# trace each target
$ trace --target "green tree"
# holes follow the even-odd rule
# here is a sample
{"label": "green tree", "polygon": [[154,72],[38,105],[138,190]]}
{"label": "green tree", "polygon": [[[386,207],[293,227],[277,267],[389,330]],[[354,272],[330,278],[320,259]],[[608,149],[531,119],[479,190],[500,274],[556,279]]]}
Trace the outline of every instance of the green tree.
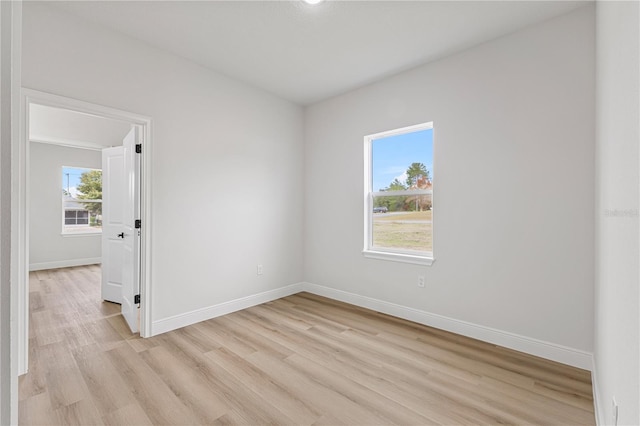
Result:
{"label": "green tree", "polygon": [[425,177],[428,181],[430,179],[429,172],[423,163],[414,162],[410,165],[406,171],[407,176],[406,183],[407,187],[412,187],[410,186],[415,185],[419,176]]}
{"label": "green tree", "polygon": [[[81,174],[80,179],[80,183],[77,187],[78,194],[77,198],[80,200],[102,200],[102,170],[91,170]],[[92,218],[102,214],[102,203],[94,202],[88,202],[83,204],[84,206],[91,214]]]}
{"label": "green tree", "polygon": [[[375,199],[374,206],[379,207],[385,206],[390,211],[396,211],[403,210],[405,202],[406,196],[380,196]],[[396,178],[392,181],[388,187],[383,189],[383,191],[399,191],[408,189],[405,184],[404,184]]]}
{"label": "green tree", "polygon": [[406,190],[407,186],[405,185],[396,178],[391,183],[386,189],[385,187],[385,191],[389,191]]}

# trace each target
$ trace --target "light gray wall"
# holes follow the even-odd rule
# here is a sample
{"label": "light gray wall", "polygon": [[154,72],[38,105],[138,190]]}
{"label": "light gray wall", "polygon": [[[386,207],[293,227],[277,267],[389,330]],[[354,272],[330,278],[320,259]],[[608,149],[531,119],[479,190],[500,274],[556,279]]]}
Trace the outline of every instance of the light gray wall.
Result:
{"label": "light gray wall", "polygon": [[597,3],[597,168],[596,241],[596,284],[595,369],[594,373],[597,385],[597,401],[600,424],[613,424],[612,397],[619,403],[619,425],[640,425],[640,302],[639,298],[640,266],[639,234],[640,154],[640,10],[638,2],[601,2]]}
{"label": "light gray wall", "polygon": [[99,149],[122,145],[122,141],[131,129],[131,123],[91,115],[49,106],[30,104],[29,109],[29,137],[32,141],[56,143],[66,146],[87,147]]}
{"label": "light gray wall", "polygon": [[[295,105],[142,43],[83,21],[42,4],[25,1],[23,32],[23,86],[152,117],[153,139],[151,213],[153,299],[151,309],[153,322],[207,308],[228,301],[302,281],[302,173],[303,154],[302,109]],[[256,276],[256,266],[264,264],[264,275]]]}
{"label": "light gray wall", "polygon": [[29,245],[29,256],[30,270],[37,270],[86,264],[99,263],[101,258],[101,234],[62,236],[62,203],[61,190],[63,166],[101,169],[101,151],[66,147],[50,144],[30,143],[29,191],[29,212],[30,222]]}
{"label": "light gray wall", "polygon": [[[594,7],[587,7],[434,63],[429,64],[310,107],[306,110],[305,193],[305,280],[331,288],[566,347],[588,352],[593,350],[594,174]],[[363,258],[363,136],[374,133],[428,121],[434,121],[434,266],[428,267]],[[426,289],[417,288],[417,275],[426,276]]]}

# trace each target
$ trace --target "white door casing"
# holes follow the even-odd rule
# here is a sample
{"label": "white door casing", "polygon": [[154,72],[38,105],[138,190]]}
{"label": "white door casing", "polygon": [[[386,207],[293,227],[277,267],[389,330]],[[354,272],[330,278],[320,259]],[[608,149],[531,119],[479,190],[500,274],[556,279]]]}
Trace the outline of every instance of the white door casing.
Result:
{"label": "white door casing", "polygon": [[132,332],[138,332],[138,306],[135,299],[140,293],[139,289],[140,279],[140,229],[135,228],[136,221],[139,217],[140,207],[140,183],[139,179],[140,165],[140,157],[136,152],[136,146],[139,142],[140,129],[134,125],[123,141],[124,157],[125,186],[123,193],[123,239],[122,296],[121,312]]}
{"label": "white door casing", "polygon": [[122,284],[124,253],[124,239],[120,237],[124,230],[124,193],[125,187],[124,146],[111,147],[102,150],[102,198],[103,202],[102,241],[102,275],[101,296],[103,300],[122,304]]}
{"label": "white door casing", "polygon": [[[17,370],[20,375],[27,373],[29,362],[29,323],[28,240],[29,218],[27,206],[29,157],[28,141],[29,131],[29,105],[34,104],[67,109],[97,116],[125,121],[139,127],[141,141],[145,144],[144,153],[140,155],[141,171],[145,175],[140,177],[140,214],[146,229],[150,229],[152,220],[150,216],[152,171],[149,162],[152,155],[152,121],[150,117],[97,104],[26,88],[20,90],[20,85],[14,85],[20,94],[20,113],[14,118],[19,121],[20,134],[12,142],[12,169],[11,173],[15,191],[12,191],[12,203],[15,207],[12,212],[11,232],[12,236],[12,257],[11,261],[12,279],[17,289],[17,296],[11,303],[11,311],[16,312]],[[140,321],[140,337],[149,337],[154,336],[150,301],[152,297],[151,274],[151,232],[144,232],[140,241],[140,275],[139,284],[141,288]],[[19,33],[21,18],[18,13],[13,21]]]}

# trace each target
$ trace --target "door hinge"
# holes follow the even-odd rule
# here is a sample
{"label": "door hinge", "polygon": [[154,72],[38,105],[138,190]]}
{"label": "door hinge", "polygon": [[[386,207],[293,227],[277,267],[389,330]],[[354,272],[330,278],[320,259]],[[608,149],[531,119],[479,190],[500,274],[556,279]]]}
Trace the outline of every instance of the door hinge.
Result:
{"label": "door hinge", "polygon": [[134,304],[140,304],[140,296],[139,294],[134,296]]}
{"label": "door hinge", "polygon": [[139,154],[142,152],[142,144],[136,144],[135,147],[135,152]]}
{"label": "door hinge", "polygon": [[141,221],[142,220],[138,219],[136,220],[135,221],[135,225],[134,225],[136,229],[140,229],[141,227]]}

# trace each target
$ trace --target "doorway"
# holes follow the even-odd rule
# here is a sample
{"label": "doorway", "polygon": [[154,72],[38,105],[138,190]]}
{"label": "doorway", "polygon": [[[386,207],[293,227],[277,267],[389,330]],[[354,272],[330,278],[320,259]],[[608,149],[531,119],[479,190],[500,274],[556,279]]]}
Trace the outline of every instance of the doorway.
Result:
{"label": "doorway", "polygon": [[[38,220],[30,206],[34,189],[31,185],[30,178],[33,152],[31,144],[36,143],[40,146],[66,145],[66,149],[91,149],[100,152],[104,146],[100,140],[90,140],[91,129],[86,128],[86,123],[122,123],[129,129],[135,128],[139,136],[139,143],[141,147],[139,173],[139,218],[140,222],[139,259],[140,297],[140,337],[147,337],[151,336],[150,327],[150,269],[149,235],[150,223],[149,212],[150,190],[150,177],[148,163],[151,145],[150,132],[151,120],[147,117],[128,112],[23,88],[21,111],[21,145],[18,153],[20,166],[17,178],[19,190],[18,214],[19,218],[18,257],[19,270],[18,285],[19,290],[18,347],[19,374],[23,374],[27,372],[28,360],[29,269],[35,264],[30,259],[30,235],[32,224]],[[75,131],[76,137],[57,138],[53,135],[49,139],[32,134],[34,120],[38,121],[37,110],[41,112],[46,108],[58,114],[72,114],[81,120],[65,131]],[[99,216],[95,211],[92,219],[91,214],[82,212],[90,202],[84,202],[73,212],[76,222],[83,222],[77,218],[86,215],[91,223],[96,224]],[[93,134],[104,134],[104,128],[96,133],[94,128]],[[61,132],[60,120],[54,120]],[[60,266],[76,266],[72,264],[67,265]]]}

